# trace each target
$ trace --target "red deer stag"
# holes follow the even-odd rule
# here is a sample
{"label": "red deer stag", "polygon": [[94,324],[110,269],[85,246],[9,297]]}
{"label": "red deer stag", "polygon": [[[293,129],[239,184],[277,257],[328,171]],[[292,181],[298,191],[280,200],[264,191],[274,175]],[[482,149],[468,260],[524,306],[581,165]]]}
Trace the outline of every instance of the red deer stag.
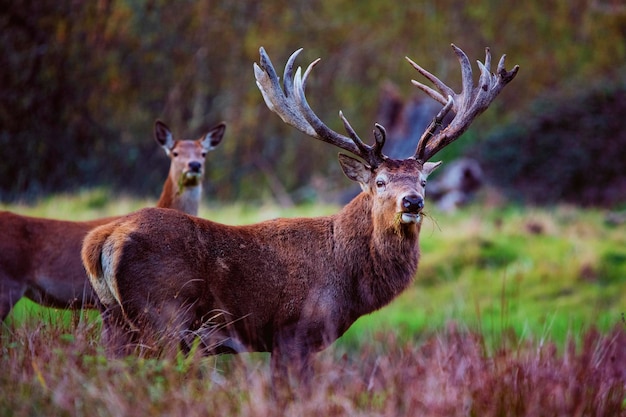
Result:
{"label": "red deer stag", "polygon": [[[107,218],[82,222],[64,221],[24,216],[4,211],[0,213],[0,319],[4,320],[17,301],[24,296],[42,305],[61,308],[95,308],[97,299],[90,286],[79,255],[83,239],[89,231],[116,218]],[[206,153],[220,144],[226,125],[220,124],[211,129],[205,136],[197,140],[174,140],[170,131],[164,123],[157,121],[154,130],[155,138],[171,159],[169,174],[164,185],[157,207],[170,207],[196,216],[202,191],[202,183]]]}
{"label": "red deer stag", "polygon": [[[426,162],[441,149],[459,137],[517,73],[517,66],[511,71],[505,71],[503,55],[495,75],[489,72],[491,57],[488,49],[477,88],[473,86],[471,65],[466,55],[453,45],[462,67],[463,92],[457,94],[438,79],[411,61],[416,70],[432,82],[440,92],[414,81],[415,85],[444,106],[419,141],[414,156],[399,161],[384,156],[385,129],[376,124],[374,145],[364,144],[340,112],[348,137],[331,130],[312,111],[304,97],[305,82],[317,60],[302,75],[299,67],[293,77],[293,66],[300,49],[290,57],[285,68],[283,89],[265,49],[260,48],[260,64],[253,65],[257,83],[268,107],[286,122],[312,137],[332,144],[359,157],[362,161],[340,153],[339,161],[346,176],[361,185],[363,191],[339,212],[327,217],[277,219],[245,226],[229,226],[162,209],[145,209],[94,230],[86,237],[81,254],[90,279],[102,303],[105,339],[115,353],[122,354],[134,350],[141,354],[166,351],[198,341],[206,354],[247,351],[270,351],[273,376],[307,376],[312,354],[323,349],[343,334],[357,318],[385,306],[411,284],[416,272],[420,255],[418,243],[427,177],[440,163]],[[457,114],[447,127],[440,128],[439,123],[450,109]]]}

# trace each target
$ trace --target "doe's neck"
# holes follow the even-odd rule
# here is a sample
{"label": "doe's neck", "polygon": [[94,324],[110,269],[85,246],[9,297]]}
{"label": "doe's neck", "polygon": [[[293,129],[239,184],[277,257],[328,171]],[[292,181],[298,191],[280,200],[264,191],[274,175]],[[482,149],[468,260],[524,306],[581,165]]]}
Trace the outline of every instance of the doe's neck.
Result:
{"label": "doe's neck", "polygon": [[194,216],[198,216],[199,205],[202,194],[202,185],[201,183],[191,186],[185,186],[175,183],[169,176],[164,185],[157,207],[168,208],[174,209]]}

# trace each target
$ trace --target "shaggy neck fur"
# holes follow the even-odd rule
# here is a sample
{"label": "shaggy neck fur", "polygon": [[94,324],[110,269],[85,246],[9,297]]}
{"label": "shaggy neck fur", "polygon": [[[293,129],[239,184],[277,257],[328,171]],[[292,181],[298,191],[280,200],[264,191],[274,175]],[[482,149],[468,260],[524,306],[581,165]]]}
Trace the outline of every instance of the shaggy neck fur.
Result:
{"label": "shaggy neck fur", "polygon": [[336,250],[337,262],[343,265],[352,280],[358,301],[359,311],[354,312],[359,315],[366,314],[378,309],[387,304],[406,288],[412,281],[417,269],[419,257],[419,246],[418,241],[420,228],[420,224],[404,224],[394,221],[383,223],[381,215],[377,219],[373,214],[373,198],[365,192],[359,195],[338,214],[335,223]]}

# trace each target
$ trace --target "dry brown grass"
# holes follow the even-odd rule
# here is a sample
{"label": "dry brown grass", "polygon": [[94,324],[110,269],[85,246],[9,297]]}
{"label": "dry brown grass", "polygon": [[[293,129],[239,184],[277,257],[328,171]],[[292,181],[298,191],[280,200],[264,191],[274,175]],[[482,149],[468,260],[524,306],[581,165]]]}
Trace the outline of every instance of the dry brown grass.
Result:
{"label": "dry brown grass", "polygon": [[37,325],[4,330],[1,340],[0,416],[54,415],[59,416],[280,416],[626,416],[624,407],[626,376],[626,333],[622,324],[606,335],[589,329],[578,344],[572,341],[565,346],[556,346],[552,343],[526,342],[510,339],[494,350],[486,346],[480,335],[453,326],[418,341],[400,343],[393,335],[381,334],[357,352],[342,353],[332,349],[319,355],[310,394],[306,396],[296,393],[292,401],[278,402],[272,394],[268,364],[263,355],[215,358],[183,358],[149,360],[130,357],[120,360],[106,360],[98,343],[98,326],[82,323],[70,332],[60,327]]}

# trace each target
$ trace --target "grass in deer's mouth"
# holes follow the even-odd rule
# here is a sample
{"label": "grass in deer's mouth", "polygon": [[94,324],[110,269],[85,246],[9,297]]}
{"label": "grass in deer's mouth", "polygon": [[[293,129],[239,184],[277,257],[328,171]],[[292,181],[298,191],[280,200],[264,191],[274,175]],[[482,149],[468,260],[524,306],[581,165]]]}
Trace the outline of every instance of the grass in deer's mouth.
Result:
{"label": "grass in deer's mouth", "polygon": [[418,213],[398,212],[394,215],[394,219],[393,223],[395,228],[398,229],[401,224],[421,223],[421,215],[422,214]]}
{"label": "grass in deer's mouth", "polygon": [[194,172],[186,172],[181,176],[179,180],[179,188],[182,189],[185,187],[189,187],[196,186],[200,184],[202,180],[202,174]]}
{"label": "grass in deer's mouth", "polygon": [[434,224],[437,224],[437,222],[434,216],[431,215],[430,212],[426,211],[427,210],[423,210],[420,212],[420,216],[423,218],[427,218],[431,220]]}
{"label": "grass in deer's mouth", "polygon": [[[400,224],[409,224],[413,223],[417,224],[421,224],[424,216],[429,216],[423,211],[418,212],[420,213],[416,213],[404,212],[400,211],[395,213],[393,223],[396,230]],[[408,218],[410,220],[404,220]]]}

